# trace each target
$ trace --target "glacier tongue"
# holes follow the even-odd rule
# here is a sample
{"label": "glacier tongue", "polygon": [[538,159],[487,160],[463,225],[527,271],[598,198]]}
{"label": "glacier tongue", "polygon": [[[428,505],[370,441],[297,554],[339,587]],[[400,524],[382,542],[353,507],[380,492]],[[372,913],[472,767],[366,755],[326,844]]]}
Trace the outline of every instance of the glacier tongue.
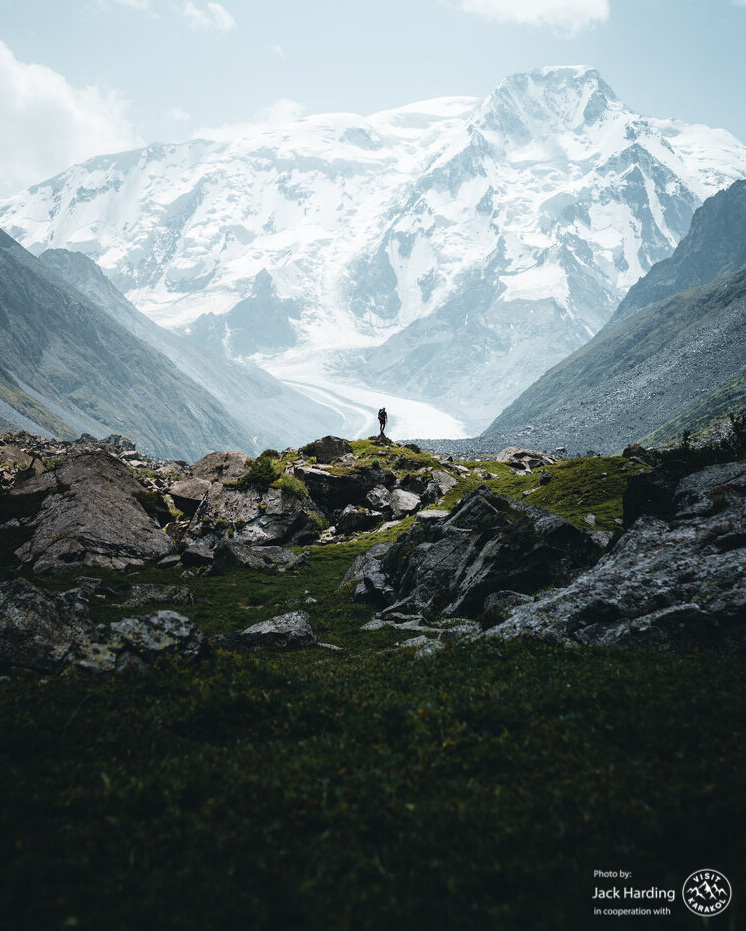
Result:
{"label": "glacier tongue", "polygon": [[229,144],[200,140],[93,159],[0,204],[0,226],[34,253],[53,246],[79,250],[95,260],[135,305],[153,319],[211,341],[232,357],[249,357],[312,395],[323,396],[362,430],[379,396],[405,409],[404,398],[425,406],[411,411],[436,434],[478,432],[537,377],[600,329],[628,288],[655,263],[671,253],[688,228],[692,213],[706,197],[746,174],[746,147],[725,131],[640,116],[627,108],[595,70],[581,66],[549,68],[508,78],[486,99],[444,98],[365,117],[338,113],[308,118]]}

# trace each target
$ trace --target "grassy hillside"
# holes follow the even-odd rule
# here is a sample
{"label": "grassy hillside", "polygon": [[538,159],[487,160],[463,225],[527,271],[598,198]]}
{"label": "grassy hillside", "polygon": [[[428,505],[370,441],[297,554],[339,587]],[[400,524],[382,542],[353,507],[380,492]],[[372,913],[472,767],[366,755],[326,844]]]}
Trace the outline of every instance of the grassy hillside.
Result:
{"label": "grassy hillside", "polygon": [[[248,572],[182,579],[177,570],[150,570],[129,574],[100,573],[109,597],[92,601],[97,621],[109,621],[133,612],[121,605],[131,584],[152,581],[188,583],[196,604],[178,608],[210,635],[227,632],[296,608],[308,609],[321,640],[344,648],[236,655],[218,651],[212,660],[190,670],[165,664],[149,672],[97,679],[75,675],[0,680],[0,831],[3,842],[0,929],[148,929],[499,929],[507,931],[603,927],[609,922],[593,918],[594,870],[628,869],[640,886],[676,889],[671,918],[614,919],[614,928],[697,927],[679,900],[681,884],[693,870],[709,865],[724,871],[736,891],[746,889],[746,727],[734,710],[746,702],[746,680],[741,659],[703,654],[676,656],[644,651],[571,650],[523,642],[452,645],[424,660],[392,648],[401,631],[361,631],[371,609],[356,604],[342,578],[356,554],[382,536],[370,533],[352,542],[305,548],[309,565],[287,574]],[[614,526],[627,476],[624,459],[571,460],[550,468],[554,478],[527,497],[578,520],[591,511],[602,525]],[[517,476],[501,463],[477,463],[450,494],[449,504],[481,481],[516,495],[538,483],[538,475]],[[408,451],[396,448],[369,452],[406,471]],[[44,578],[49,587],[70,588],[73,578]],[[720,924],[743,919],[736,900]]]}

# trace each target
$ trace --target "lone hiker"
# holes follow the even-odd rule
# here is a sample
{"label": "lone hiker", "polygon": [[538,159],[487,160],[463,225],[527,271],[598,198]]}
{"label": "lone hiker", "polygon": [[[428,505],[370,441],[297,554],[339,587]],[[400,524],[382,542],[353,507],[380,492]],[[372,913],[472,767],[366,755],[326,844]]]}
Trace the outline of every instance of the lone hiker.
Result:
{"label": "lone hiker", "polygon": [[380,428],[380,435],[383,436],[385,432],[386,422],[387,424],[388,416],[385,407],[382,407],[378,413],[378,417]]}

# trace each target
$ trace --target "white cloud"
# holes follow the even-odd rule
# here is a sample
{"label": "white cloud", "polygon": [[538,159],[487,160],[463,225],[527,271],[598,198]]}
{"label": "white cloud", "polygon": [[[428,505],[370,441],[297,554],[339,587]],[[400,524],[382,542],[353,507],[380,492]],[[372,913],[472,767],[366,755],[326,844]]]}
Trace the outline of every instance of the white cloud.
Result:
{"label": "white cloud", "polygon": [[181,107],[177,106],[172,108],[164,114],[165,119],[170,122],[181,123],[188,123],[191,119],[191,114]]}
{"label": "white cloud", "polygon": [[610,0],[460,0],[460,5],[464,11],[499,21],[535,26],[557,27],[568,33],[574,33],[597,22],[607,20],[610,14]]}
{"label": "white cloud", "polygon": [[229,31],[236,26],[235,18],[219,3],[213,2],[208,2],[205,9],[199,9],[191,0],[182,8],[182,13],[187,19],[191,29],[216,29],[220,31]]}
{"label": "white cloud", "polygon": [[127,116],[128,103],[118,92],[94,86],[75,88],[64,77],[45,66],[20,62],[6,45],[0,40],[0,125],[2,129],[2,145],[0,149],[0,196],[7,196],[66,169],[71,165],[96,155],[125,150],[144,144],[137,136]]}
{"label": "white cloud", "polygon": [[257,135],[262,132],[299,119],[305,114],[305,108],[299,102],[288,98],[283,98],[258,111],[249,121],[238,123],[224,124],[217,127],[205,127],[195,130],[194,137],[226,142],[249,138]]}
{"label": "white cloud", "polygon": [[142,11],[152,13],[150,2],[150,0],[99,0],[99,4],[104,8],[115,6],[123,6]]}
{"label": "white cloud", "polygon": [[[286,57],[284,49],[278,44],[270,45],[270,50],[275,54],[282,59],[285,59]],[[743,1],[746,2],[746,0]]]}

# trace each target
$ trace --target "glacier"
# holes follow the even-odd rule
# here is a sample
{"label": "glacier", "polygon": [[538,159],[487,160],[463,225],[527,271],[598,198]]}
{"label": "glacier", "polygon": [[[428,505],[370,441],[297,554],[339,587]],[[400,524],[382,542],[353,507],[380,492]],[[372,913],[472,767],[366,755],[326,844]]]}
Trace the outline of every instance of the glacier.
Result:
{"label": "glacier", "polygon": [[339,413],[355,436],[370,430],[376,408],[385,402],[399,435],[462,436],[479,432],[543,372],[582,345],[604,325],[629,287],[672,251],[688,229],[693,212],[709,196],[746,175],[746,147],[726,131],[641,115],[627,108],[594,68],[560,65],[506,78],[487,98],[441,98],[363,117],[346,113],[311,116],[231,143],[198,140],[94,158],[0,203],[0,226],[36,255],[49,248],[75,249],[92,258],[135,306],[152,319],[237,360],[253,362]]}

